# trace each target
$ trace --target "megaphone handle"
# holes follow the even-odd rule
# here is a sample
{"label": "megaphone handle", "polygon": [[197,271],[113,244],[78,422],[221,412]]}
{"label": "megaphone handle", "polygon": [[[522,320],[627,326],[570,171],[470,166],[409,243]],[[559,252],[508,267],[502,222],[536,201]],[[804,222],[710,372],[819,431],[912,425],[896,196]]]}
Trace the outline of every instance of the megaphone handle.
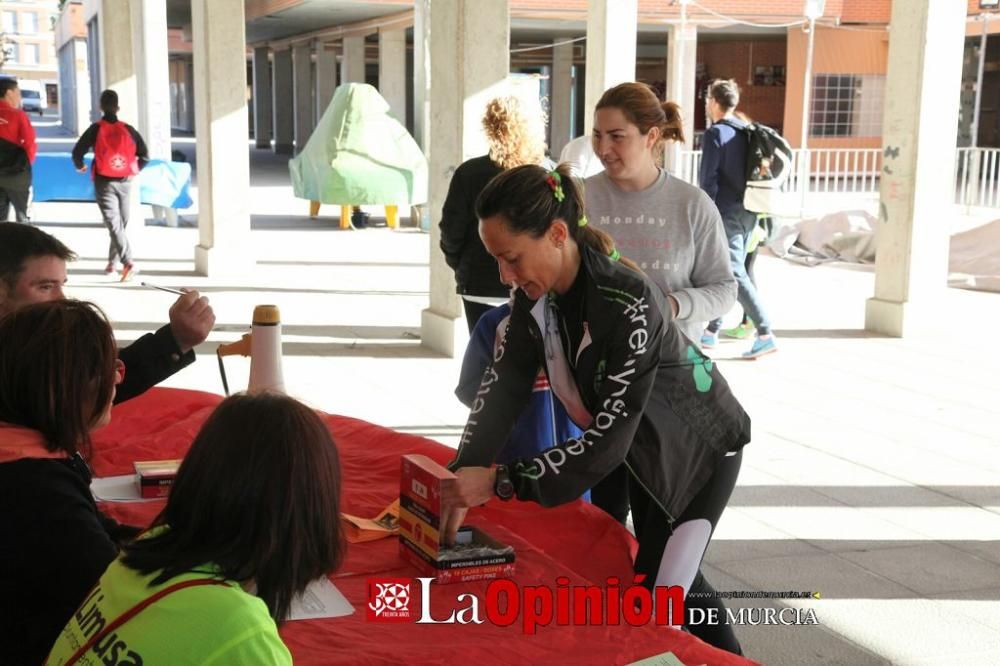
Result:
{"label": "megaphone handle", "polygon": [[223,360],[223,356],[217,353],[217,357],[220,373],[221,378],[224,390],[224,394],[228,397],[230,394],[225,370]]}

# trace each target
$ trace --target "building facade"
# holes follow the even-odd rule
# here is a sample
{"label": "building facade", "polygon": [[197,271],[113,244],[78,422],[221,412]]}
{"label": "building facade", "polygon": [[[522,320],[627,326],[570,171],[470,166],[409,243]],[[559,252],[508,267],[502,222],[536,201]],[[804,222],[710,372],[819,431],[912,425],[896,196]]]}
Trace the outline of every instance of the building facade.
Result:
{"label": "building facade", "polygon": [[57,106],[59,100],[57,76],[58,70],[54,46],[54,26],[59,14],[59,2],[55,0],[16,1],[4,0],[0,3],[0,46],[3,50],[3,63],[0,75],[14,77],[23,82],[22,90],[38,90],[43,107]]}

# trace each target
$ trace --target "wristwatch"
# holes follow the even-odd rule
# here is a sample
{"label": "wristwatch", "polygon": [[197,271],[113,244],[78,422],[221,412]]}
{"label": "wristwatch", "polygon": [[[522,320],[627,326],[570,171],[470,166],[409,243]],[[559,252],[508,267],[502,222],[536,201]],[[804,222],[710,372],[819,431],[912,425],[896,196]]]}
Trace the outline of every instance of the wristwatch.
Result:
{"label": "wristwatch", "polygon": [[494,491],[498,498],[504,501],[510,500],[514,496],[515,492],[513,483],[510,478],[509,470],[506,465],[498,465],[496,468],[496,474],[494,486]]}

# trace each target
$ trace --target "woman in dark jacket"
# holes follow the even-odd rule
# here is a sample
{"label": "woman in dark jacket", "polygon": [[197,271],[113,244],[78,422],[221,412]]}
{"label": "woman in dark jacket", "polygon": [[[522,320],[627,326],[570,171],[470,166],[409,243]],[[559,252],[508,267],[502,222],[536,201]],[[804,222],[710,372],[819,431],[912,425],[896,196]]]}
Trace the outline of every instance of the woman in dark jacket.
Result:
{"label": "woman in dark jacket", "polygon": [[92,304],[62,299],[23,307],[0,318],[0,460],[0,638],[3,664],[41,664],[62,627],[117,553],[117,542],[136,533],[99,513],[89,488],[92,475],[83,457],[89,453],[91,431],[108,423],[116,387],[124,375],[124,365],[118,360],[111,328],[103,314]]}
{"label": "woman in dark jacket", "polygon": [[[707,544],[737,480],[742,448],[750,439],[750,421],[718,370],[674,324],[659,289],[638,272],[622,264],[609,238],[586,223],[579,191],[564,166],[553,172],[529,165],[500,174],[486,187],[476,204],[484,246],[497,259],[504,281],[516,286],[507,332],[483,378],[453,466],[458,480],[442,489],[445,537],[452,540],[467,511],[491,498],[533,500],[547,507],[571,501],[624,463],[629,473],[632,514],[639,546],[635,567],[649,586],[679,585],[686,591],[688,607],[716,608],[723,618],[726,612],[699,570]],[[530,392],[539,365],[545,367],[552,389],[584,434],[529,457],[491,467]],[[741,653],[732,629],[724,625],[689,625],[691,632],[717,647]]]}
{"label": "woman in dark jacket", "polygon": [[535,118],[527,114],[516,97],[501,97],[489,101],[482,122],[490,153],[466,161],[455,170],[442,211],[440,247],[449,266],[454,270],[458,293],[462,295],[470,335],[480,316],[487,310],[504,302],[510,289],[500,282],[496,263],[483,246],[478,233],[478,220],[475,213],[476,198],[491,179],[504,170],[526,164],[538,164],[543,160],[545,148],[542,136],[541,117]]}

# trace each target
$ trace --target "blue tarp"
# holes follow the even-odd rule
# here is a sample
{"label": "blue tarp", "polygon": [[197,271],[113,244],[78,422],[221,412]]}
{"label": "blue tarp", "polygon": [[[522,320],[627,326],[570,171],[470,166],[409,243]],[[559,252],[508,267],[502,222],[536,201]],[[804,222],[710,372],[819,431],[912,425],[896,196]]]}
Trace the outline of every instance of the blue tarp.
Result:
{"label": "blue tarp", "polygon": [[[88,167],[88,173],[79,173],[75,170],[70,153],[39,153],[33,165],[33,201],[95,201],[95,193],[89,168],[92,158],[88,156],[84,159]],[[187,163],[154,159],[149,162],[136,178],[141,203],[179,209],[189,208],[193,203],[189,191],[191,176],[191,166]]]}

